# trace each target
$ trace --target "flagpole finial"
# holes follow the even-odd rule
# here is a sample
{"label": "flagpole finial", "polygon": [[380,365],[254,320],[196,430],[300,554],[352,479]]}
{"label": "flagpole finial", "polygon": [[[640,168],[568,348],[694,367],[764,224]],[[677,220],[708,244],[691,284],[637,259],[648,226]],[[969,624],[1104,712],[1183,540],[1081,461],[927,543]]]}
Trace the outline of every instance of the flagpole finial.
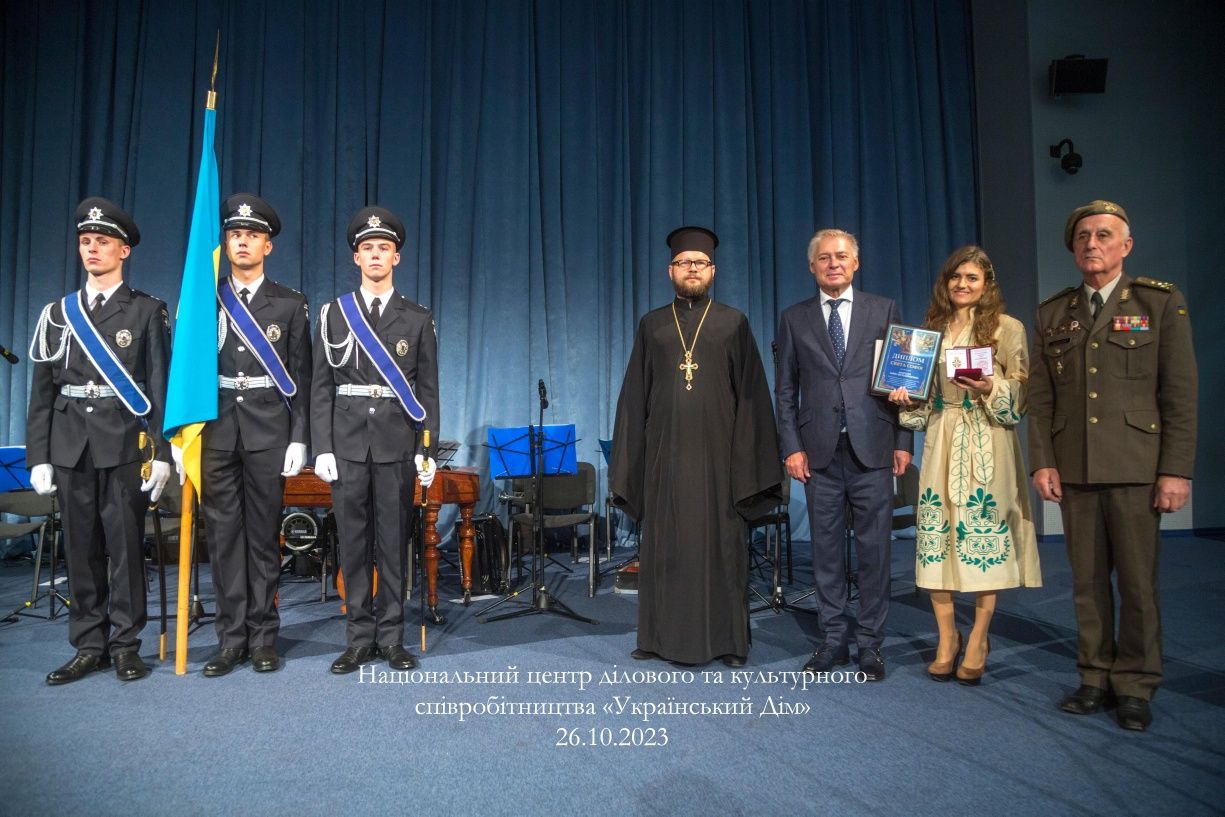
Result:
{"label": "flagpole finial", "polygon": [[215,110],[216,104],[216,97],[215,82],[218,69],[219,45],[220,31],[218,30],[216,36],[214,58],[210,81],[210,88],[207,95],[206,104],[207,109],[211,110]]}

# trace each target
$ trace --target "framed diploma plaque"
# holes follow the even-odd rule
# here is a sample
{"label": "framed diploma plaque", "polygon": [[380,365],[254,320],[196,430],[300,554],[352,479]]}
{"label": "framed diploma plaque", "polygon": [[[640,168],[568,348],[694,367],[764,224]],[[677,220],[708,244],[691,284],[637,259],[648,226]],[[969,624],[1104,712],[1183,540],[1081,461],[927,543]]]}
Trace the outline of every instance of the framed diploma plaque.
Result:
{"label": "framed diploma plaque", "polygon": [[896,388],[905,387],[914,401],[923,402],[930,398],[933,376],[939,355],[941,332],[902,324],[890,324],[888,328],[870,390],[873,394],[886,395]]}

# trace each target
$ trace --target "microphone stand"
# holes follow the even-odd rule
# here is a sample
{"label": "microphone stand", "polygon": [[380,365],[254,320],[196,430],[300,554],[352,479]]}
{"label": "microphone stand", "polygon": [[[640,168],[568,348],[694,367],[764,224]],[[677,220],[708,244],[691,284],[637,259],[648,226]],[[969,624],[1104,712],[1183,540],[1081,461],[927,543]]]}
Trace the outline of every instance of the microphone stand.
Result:
{"label": "microphone stand", "polygon": [[[545,542],[544,513],[544,428],[543,415],[548,403],[544,381],[540,379],[538,383],[539,405],[539,425],[535,427],[529,426],[529,453],[532,464],[532,475],[535,501],[533,508],[535,534],[531,566],[530,585],[532,589],[532,601],[521,609],[493,617],[478,617],[478,621],[486,623],[545,613],[559,615],[590,624],[598,624],[597,620],[581,616],[552,595],[545,583],[540,564]],[[492,609],[503,602],[514,600],[518,603],[517,597],[526,590],[526,586],[519,589],[487,608],[484,612]]]}

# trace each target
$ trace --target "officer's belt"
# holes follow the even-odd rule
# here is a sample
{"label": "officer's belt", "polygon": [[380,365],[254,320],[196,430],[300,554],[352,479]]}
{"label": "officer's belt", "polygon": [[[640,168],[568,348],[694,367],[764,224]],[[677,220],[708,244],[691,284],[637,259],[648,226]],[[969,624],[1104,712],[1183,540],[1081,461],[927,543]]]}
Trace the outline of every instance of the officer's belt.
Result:
{"label": "officer's belt", "polygon": [[[97,399],[118,397],[117,392],[108,385],[100,385],[89,383],[85,385],[61,385],[60,394],[65,397],[80,399]],[[143,390],[144,384],[138,382],[137,387]]]}
{"label": "officer's belt", "polygon": [[219,374],[218,383],[220,389],[238,390],[241,391],[250,389],[265,388],[269,388],[275,385],[273,379],[269,376],[252,377],[243,375],[236,377],[230,377]]}
{"label": "officer's belt", "polygon": [[385,385],[368,385],[342,384],[337,387],[337,394],[347,396],[393,399],[396,395],[392,389]]}

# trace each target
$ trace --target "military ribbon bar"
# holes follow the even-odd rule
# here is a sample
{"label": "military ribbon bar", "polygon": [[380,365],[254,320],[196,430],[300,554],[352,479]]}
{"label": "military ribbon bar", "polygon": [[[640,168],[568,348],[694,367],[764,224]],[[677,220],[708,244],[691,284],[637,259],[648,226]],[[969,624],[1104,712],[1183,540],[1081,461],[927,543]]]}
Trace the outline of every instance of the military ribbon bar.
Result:
{"label": "military ribbon bar", "polygon": [[425,420],[426,412],[417,399],[403,372],[398,368],[387,350],[375,334],[364,313],[357,303],[356,293],[350,292],[339,297],[337,301],[344,319],[351,333],[361,348],[369,357],[374,364],[381,378],[395,394],[404,409],[411,419],[419,423]]}
{"label": "military ribbon bar", "polygon": [[218,281],[217,290],[218,300],[231,325],[271,378],[274,384],[283,397],[287,400],[296,394],[296,385],[272,344],[267,338],[246,306],[234,292],[228,278]]}
{"label": "military ribbon bar", "polygon": [[138,417],[143,417],[149,413],[151,405],[149,400],[103,338],[82,307],[83,289],[61,298],[61,307],[71,332],[78,340],[91,362],[128,410]]}
{"label": "military ribbon bar", "polygon": [[1118,332],[1149,331],[1149,327],[1150,320],[1148,315],[1115,315],[1112,320],[1112,331]]}

